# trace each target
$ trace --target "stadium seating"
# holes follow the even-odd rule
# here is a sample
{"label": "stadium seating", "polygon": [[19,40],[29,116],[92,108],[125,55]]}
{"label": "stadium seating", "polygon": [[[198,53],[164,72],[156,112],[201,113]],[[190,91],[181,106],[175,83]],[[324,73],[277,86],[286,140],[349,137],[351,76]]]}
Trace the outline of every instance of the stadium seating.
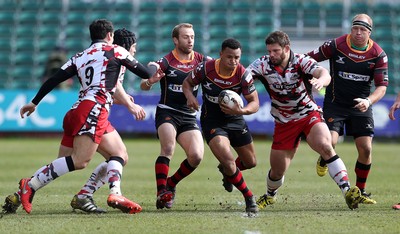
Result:
{"label": "stadium seating", "polygon": [[[173,48],[170,36],[172,27],[181,22],[188,22],[194,24],[196,36],[195,50],[217,58],[222,40],[228,37],[234,37],[241,41],[243,48],[242,62],[247,63],[266,53],[264,39],[271,31],[280,29],[286,31],[292,39],[313,39],[324,40],[349,32],[349,19],[358,13],[369,13],[374,21],[373,39],[381,45],[389,55],[391,80],[400,79],[400,50],[398,45],[400,41],[400,2],[381,0],[368,1],[354,0],[346,2],[345,0],[311,0],[307,1],[293,0],[222,0],[218,1],[200,0],[183,1],[179,0],[151,1],[121,0],[109,0],[105,1],[95,0],[72,0],[56,1],[52,0],[24,1],[2,0],[0,4],[0,20],[3,25],[0,29],[0,52],[4,54],[22,53],[17,56],[1,56],[0,75],[8,77],[2,87],[15,88],[20,84],[27,88],[26,82],[11,82],[19,76],[13,73],[22,73],[20,66],[32,71],[27,74],[31,80],[39,73],[37,67],[45,62],[48,55],[57,44],[64,45],[72,54],[89,46],[89,34],[87,26],[94,18],[109,18],[116,28],[125,27],[135,32],[138,38],[138,58],[150,60],[158,59]],[[30,58],[24,61],[23,56]],[[37,59],[27,62],[31,58]]]}
{"label": "stadium seating", "polygon": [[320,28],[321,16],[321,6],[318,2],[314,1],[306,1],[308,2],[303,2],[301,7],[303,11],[302,10],[303,26],[306,27]]}
{"label": "stadium seating", "polygon": [[340,28],[342,27],[343,17],[343,3],[339,2],[326,2],[322,5],[323,11],[324,9],[325,21],[325,27],[328,28]]}

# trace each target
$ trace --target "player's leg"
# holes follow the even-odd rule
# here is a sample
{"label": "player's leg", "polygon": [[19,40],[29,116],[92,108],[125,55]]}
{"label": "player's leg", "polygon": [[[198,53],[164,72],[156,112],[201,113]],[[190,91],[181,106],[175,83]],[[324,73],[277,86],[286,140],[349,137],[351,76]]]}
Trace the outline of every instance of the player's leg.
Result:
{"label": "player's leg", "polygon": [[[256,213],[258,210],[256,203],[255,198],[252,192],[248,187],[240,170],[236,165],[235,160],[230,148],[230,140],[224,135],[216,135],[210,140],[208,144],[211,150],[214,155],[218,160],[222,166],[223,172],[226,176],[229,182],[234,186],[241,192],[244,197],[246,204],[246,212]],[[252,143],[247,143],[246,139],[242,139],[246,145],[239,147],[251,147],[247,145]],[[221,132],[217,134],[225,134]]]}
{"label": "player's leg", "polygon": [[[347,112],[334,106],[328,106],[330,107],[325,106],[324,109],[323,116],[325,120],[330,120],[326,122],[331,134],[331,143],[334,149],[338,141],[340,136],[344,135],[344,130],[345,122],[348,116]],[[328,167],[325,161],[321,155],[320,155],[317,161],[316,166],[316,170],[317,174],[321,177],[325,176],[328,172]]]}
{"label": "player's leg", "polygon": [[124,165],[126,165],[128,158],[126,147],[117,131],[115,130],[103,135],[100,145],[101,145],[101,149],[106,149],[110,156],[106,156],[106,160],[108,160],[107,167],[107,179],[109,186],[110,190],[109,195],[107,200],[107,204],[111,207],[119,209],[123,212],[132,214],[135,213],[139,213],[142,209],[140,205],[128,199],[122,195],[121,186],[121,181],[123,170]]}
{"label": "player's leg", "polygon": [[32,178],[21,179],[20,183],[21,197],[20,197],[22,205],[24,209],[27,213],[31,213],[32,204],[32,200],[34,195],[36,191],[48,184],[57,178],[67,173],[75,170],[82,169],[87,165],[96,150],[97,146],[90,137],[85,135],[75,137],[74,142],[74,150],[71,156],[69,156],[58,158],[47,165],[38,170]]}
{"label": "player's leg", "polygon": [[332,146],[331,141],[331,135],[328,128],[326,124],[322,122],[319,122],[309,126],[311,127],[308,133],[306,132],[307,137],[307,141],[311,148],[315,151],[320,154],[327,164],[328,170],[331,177],[336,183],[341,190],[345,198],[347,204],[350,209],[354,209],[358,207],[358,202],[359,204],[361,196],[359,189],[355,186],[350,188],[350,184],[346,167],[344,163],[341,159],[336,153]]}
{"label": "player's leg", "polygon": [[[173,194],[172,192],[167,190],[167,180],[170,167],[169,166],[171,160],[175,150],[176,144],[176,130],[172,123],[168,122],[164,122],[157,127],[157,132],[161,147],[160,154],[157,158],[155,164],[155,170],[157,195],[156,204],[157,209],[163,209],[167,202],[171,201]],[[157,117],[158,121],[162,118],[158,118]]]}
{"label": "player's leg", "polygon": [[272,148],[270,154],[270,164],[271,168],[269,170],[267,174],[266,181],[266,193],[257,200],[257,204],[260,209],[264,208],[268,205],[273,205],[276,201],[276,196],[279,188],[283,185],[286,171],[290,165],[291,161],[293,158],[297,149],[298,148],[294,148],[289,150],[285,150],[275,149]]}
{"label": "player's leg", "polygon": [[360,188],[363,199],[361,203],[366,204],[374,204],[377,202],[371,198],[371,194],[365,191],[368,177],[369,173],[371,169],[372,161],[372,141],[374,133],[374,120],[371,112],[365,112],[364,115],[366,116],[351,116],[347,128],[349,135],[353,136],[355,144],[357,149],[358,155],[354,170],[356,175],[356,185]]}
{"label": "player's leg", "polygon": [[[98,207],[95,203],[93,199],[93,194],[102,186],[107,183],[107,161],[100,163],[92,172],[86,183],[82,187],[77,194],[75,194],[70,204],[74,210],[78,209],[90,213],[105,213],[106,211]],[[100,143],[96,151],[101,154],[104,158],[108,158],[112,156],[108,150],[111,146],[111,148],[114,146],[106,145]],[[65,133],[60,148],[60,153],[67,153],[69,148],[67,145],[73,145],[69,143],[68,137]],[[105,134],[114,131],[114,129],[111,124],[109,124]],[[129,158],[127,156],[126,148],[122,148],[119,154],[126,155],[125,158]],[[124,149],[126,150],[124,154]]]}
{"label": "player's leg", "polygon": [[178,142],[184,150],[186,154],[187,158],[183,160],[178,169],[172,176],[168,177],[166,187],[167,191],[172,192],[172,196],[171,200],[165,203],[165,208],[171,208],[174,202],[175,195],[176,191],[176,185],[183,179],[191,174],[198,166],[203,159],[204,151],[204,144],[203,139],[201,133],[199,129],[194,129],[192,130],[184,131],[178,135],[177,140]]}

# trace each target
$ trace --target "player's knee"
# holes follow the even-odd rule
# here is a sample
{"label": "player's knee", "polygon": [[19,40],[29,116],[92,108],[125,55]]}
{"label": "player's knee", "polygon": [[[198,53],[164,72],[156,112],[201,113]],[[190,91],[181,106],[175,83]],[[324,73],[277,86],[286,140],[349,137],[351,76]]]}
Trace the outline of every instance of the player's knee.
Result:
{"label": "player's knee", "polygon": [[244,164],[244,166],[248,169],[250,169],[256,167],[257,163],[256,159],[253,160],[252,160],[249,162]]}
{"label": "player's knee", "polygon": [[203,158],[203,154],[197,153],[193,154],[188,155],[188,160],[189,164],[193,167],[197,167],[201,162]]}
{"label": "player's knee", "polygon": [[172,156],[174,153],[174,149],[171,147],[162,147],[162,152],[161,154],[167,157]]}
{"label": "player's knee", "polygon": [[74,166],[76,171],[77,170],[83,169],[87,167],[90,161],[91,160],[80,161],[79,159],[78,161],[74,161]]}

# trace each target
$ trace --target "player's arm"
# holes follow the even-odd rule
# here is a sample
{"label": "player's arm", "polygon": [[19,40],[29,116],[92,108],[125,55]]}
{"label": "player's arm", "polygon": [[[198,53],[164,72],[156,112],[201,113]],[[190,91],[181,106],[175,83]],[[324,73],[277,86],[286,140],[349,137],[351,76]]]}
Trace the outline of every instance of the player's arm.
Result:
{"label": "player's arm", "polygon": [[[154,84],[158,82],[164,75],[163,75],[157,79],[157,77],[146,79],[142,79],[140,85],[140,89],[146,91],[150,90]],[[163,68],[164,66],[163,65],[164,59],[162,59],[155,63],[159,66],[159,67],[158,71],[162,74],[164,73]],[[150,62],[153,63],[155,62]]]}
{"label": "player's arm", "polygon": [[388,74],[387,57],[385,53],[382,53],[375,66],[376,66],[375,69],[373,77],[374,79],[375,89],[367,98],[361,97],[354,99],[358,104],[355,105],[355,108],[357,108],[362,112],[363,112],[367,111],[370,106],[375,103],[382,99],[386,92],[388,83]]}
{"label": "player's arm", "polygon": [[187,100],[187,105],[188,107],[193,109],[199,111],[199,104],[197,99],[194,95],[193,92],[194,88],[196,85],[193,80],[192,78],[194,75],[194,71],[193,71],[189,73],[189,74],[184,80],[182,85],[182,89],[185,96]]}
{"label": "player's arm", "polygon": [[119,59],[121,65],[125,66],[127,69],[138,76],[143,79],[148,79],[155,75],[159,69],[159,65],[158,64],[154,62],[150,62],[147,66],[145,66],[141,63],[131,56],[129,54],[129,56],[123,59]]}
{"label": "player's arm", "polygon": [[254,80],[252,74],[249,70],[246,70],[244,74],[244,78],[242,81],[242,91],[243,95],[247,102],[247,105],[242,108],[241,109],[241,114],[244,115],[249,115],[254,113],[258,111],[259,109],[259,102],[258,93],[254,84]]}
{"label": "player's arm", "polygon": [[58,85],[64,81],[72,77],[75,74],[68,73],[66,70],[60,69],[58,71],[47,80],[43,83],[38,92],[32,100],[31,102],[21,107],[20,111],[21,119],[22,117],[23,119],[26,112],[28,117],[29,116],[35,111],[36,107],[42,99]]}
{"label": "player's arm", "polygon": [[366,98],[356,98],[353,100],[357,102],[357,103],[354,107],[358,109],[362,112],[363,112],[367,111],[369,107],[373,104],[377,102],[385,95],[387,87],[385,86],[379,86]]}
{"label": "player's arm", "polygon": [[331,77],[327,69],[326,69],[322,67],[318,67],[312,72],[313,78],[310,80],[309,81],[314,88],[318,90],[318,91],[322,89],[323,87],[328,86],[331,81]]}
{"label": "player's arm", "polygon": [[246,98],[247,104],[247,105],[242,108],[241,109],[242,115],[249,115],[255,113],[259,110],[259,101],[258,94],[256,90],[253,91],[253,92],[247,95],[244,95],[245,100]]}
{"label": "player's arm", "polygon": [[400,92],[399,92],[394,103],[393,104],[390,109],[389,116],[389,117],[391,120],[395,120],[395,116],[394,115],[395,111],[399,109],[400,107]]}
{"label": "player's arm", "polygon": [[135,116],[136,120],[143,120],[146,116],[146,114],[144,110],[141,106],[136,104],[131,100],[129,95],[128,95],[120,82],[117,82],[116,90],[113,96],[120,104],[125,106],[131,114]]}
{"label": "player's arm", "polygon": [[332,57],[335,49],[336,47],[336,43],[334,39],[333,40],[329,40],[324,42],[324,44],[317,48],[312,51],[308,52],[307,55],[311,57],[318,62],[324,61]]}

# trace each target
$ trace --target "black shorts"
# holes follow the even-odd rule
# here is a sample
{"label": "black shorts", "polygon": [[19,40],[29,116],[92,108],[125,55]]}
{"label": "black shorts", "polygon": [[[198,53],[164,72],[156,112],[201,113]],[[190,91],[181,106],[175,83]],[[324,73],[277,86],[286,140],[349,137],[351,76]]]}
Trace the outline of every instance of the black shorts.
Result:
{"label": "black shorts", "polygon": [[159,126],[164,123],[169,123],[174,126],[177,132],[177,136],[181,133],[186,131],[193,130],[200,130],[195,116],[190,115],[179,112],[174,110],[162,108],[157,107],[156,112],[156,116],[155,125],[157,130]]}
{"label": "black shorts", "polygon": [[344,135],[345,132],[347,136],[353,136],[353,138],[364,136],[369,136],[373,137],[374,133],[374,121],[371,107],[367,112],[360,112],[359,110],[352,108],[344,108],[333,105],[325,106],[324,105],[323,115],[326,123],[331,131],[336,131],[340,135]]}
{"label": "black shorts", "polygon": [[211,141],[211,139],[218,135],[225,136],[229,139],[232,147],[240,147],[252,143],[253,139],[250,131],[244,119],[240,120],[235,120],[234,122],[224,123],[219,122],[215,121],[206,121],[208,122],[203,121],[201,122],[203,134],[207,144]]}

